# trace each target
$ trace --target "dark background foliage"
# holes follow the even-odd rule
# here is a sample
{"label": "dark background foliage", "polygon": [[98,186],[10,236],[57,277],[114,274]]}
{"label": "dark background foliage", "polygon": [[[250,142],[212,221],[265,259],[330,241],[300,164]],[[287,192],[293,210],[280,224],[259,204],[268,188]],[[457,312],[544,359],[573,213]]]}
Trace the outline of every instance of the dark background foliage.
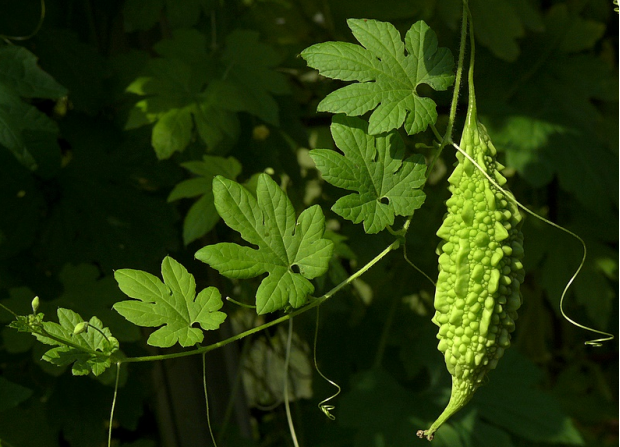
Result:
{"label": "dark background foliage", "polygon": [[[439,43],[457,53],[460,17],[459,0],[111,0],[47,1],[43,25],[32,39],[18,40],[36,28],[42,6],[38,0],[0,1],[0,117],[0,231],[0,301],[18,313],[28,314],[33,295],[41,296],[41,309],[49,316],[60,306],[72,308],[86,318],[96,314],[113,331],[127,356],[159,353],[145,344],[146,335],[114,313],[110,305],[123,298],[111,275],[118,268],[144,269],[156,275],[163,256],[172,255],[194,273],[201,288],[212,285],[239,301],[252,303],[258,280],[231,283],[192,258],[203,245],[239,237],[214,218],[209,178],[218,172],[208,160],[197,169],[204,155],[234,157],[242,164],[237,180],[251,185],[255,174],[268,171],[285,189],[298,211],[317,202],[324,208],[337,248],[328,275],[315,281],[321,293],[371,259],[393,239],[388,235],[368,235],[328,210],[342,192],[322,182],[307,154],[308,149],[333,147],[328,128],[331,116],[316,113],[316,103],[340,84],[320,78],[297,55],[307,46],[327,40],[353,41],[345,20],[352,17],[391,21],[404,33],[416,20],[425,20],[438,35]],[[618,333],[618,17],[610,0],[470,0],[477,40],[476,82],[479,112],[502,156],[511,189],[523,204],[584,237],[589,257],[565,302],[568,314],[585,324]],[[335,390],[317,375],[312,364],[315,311],[296,318],[292,370],[294,420],[302,446],[401,446],[426,443],[414,437],[433,420],[447,401],[450,379],[436,346],[436,327],[431,323],[433,286],[396,252],[321,307],[317,360],[322,371],[343,387],[331,422],[316,406]],[[524,302],[511,348],[468,407],[437,433],[436,446],[618,445],[618,347],[615,341],[598,348],[583,346],[590,334],[567,323],[559,314],[559,295],[581,259],[580,244],[559,231],[526,216]],[[24,335],[3,327],[0,340],[0,446],[104,446],[114,377],[79,377],[39,361],[43,348]],[[283,328],[276,328],[207,355],[212,422],[220,446],[292,445],[281,400]],[[139,447],[209,445],[199,360],[190,359],[130,365],[123,375],[114,427],[115,445]],[[424,271],[436,275],[435,232],[442,220],[453,151],[446,150],[426,189],[428,199],[416,214],[407,239],[408,256]],[[205,341],[215,342],[267,319],[227,302],[228,323]],[[39,59],[16,74],[6,55],[15,55],[21,46]],[[420,90],[438,103],[440,131],[445,125],[451,94]],[[410,151],[433,139],[429,131],[406,140]],[[18,89],[10,76],[24,80],[32,75],[32,89]],[[0,309],[0,323],[9,323],[11,316]]]}

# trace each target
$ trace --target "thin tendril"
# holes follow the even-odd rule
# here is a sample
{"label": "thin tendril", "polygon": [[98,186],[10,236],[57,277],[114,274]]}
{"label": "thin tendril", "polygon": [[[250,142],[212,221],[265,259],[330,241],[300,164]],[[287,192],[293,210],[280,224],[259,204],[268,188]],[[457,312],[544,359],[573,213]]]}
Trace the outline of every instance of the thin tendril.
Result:
{"label": "thin tendril", "polygon": [[29,34],[25,36],[14,36],[0,35],[3,39],[8,40],[13,40],[22,41],[27,40],[33,37],[38,33],[42,26],[44,21],[46,12],[45,5],[45,0],[40,1],[41,6],[41,10],[38,24],[33,31]]}
{"label": "thin tendril", "polygon": [[320,376],[326,381],[336,388],[337,388],[337,392],[331,396],[325,399],[318,404],[318,408],[331,420],[335,420],[335,416],[330,412],[335,409],[335,406],[326,403],[334,399],[341,393],[341,387],[336,383],[325,376],[320,370],[318,366],[317,359],[317,349],[319,326],[319,312],[320,306],[317,306],[316,322],[315,329],[314,341],[313,346],[313,357],[315,369]]}
{"label": "thin tendril", "polygon": [[[242,374],[244,362],[247,356],[252,338],[250,335],[249,337],[244,340],[240,355],[238,361],[238,366],[233,381],[233,387],[229,395],[228,401],[216,440],[221,441],[227,429],[234,406],[242,381]],[[254,312],[250,326],[253,327],[258,316],[255,312]]]}
{"label": "thin tendril", "polygon": [[115,383],[113,399],[110,414],[109,426],[108,431],[108,442],[107,447],[111,447],[112,435],[113,423],[113,419],[117,397],[119,384],[120,372],[120,368],[121,362],[116,362],[117,369]]}
{"label": "thin tendril", "polygon": [[103,336],[110,346],[111,344],[111,342],[103,331],[95,326],[91,325],[88,321],[85,321],[86,325],[85,324],[86,331],[90,328],[97,331],[98,332]]}
{"label": "thin tendril", "polygon": [[288,378],[290,355],[292,341],[293,325],[293,317],[289,321],[288,335],[287,336],[286,352],[284,368],[284,401],[287,421],[294,446],[299,447],[299,445],[296,434],[291,414],[290,407],[289,397],[288,392]]}
{"label": "thin tendril", "polygon": [[406,262],[410,264],[410,265],[427,279],[430,281],[434,288],[435,286],[436,288],[436,284],[431,277],[418,267],[408,258],[406,244],[403,244],[403,255]]}
{"label": "thin tendril", "polygon": [[212,428],[210,417],[209,406],[208,393],[206,375],[206,352],[202,354],[202,361],[203,383],[203,387],[205,399],[206,413],[208,429],[214,446],[217,447],[217,445],[214,434]]}
{"label": "thin tendril", "polygon": [[17,314],[9,308],[4,305],[1,302],[0,304],[0,308],[2,308],[13,315],[16,319],[19,315]]}
{"label": "thin tendril", "polygon": [[505,197],[527,213],[551,226],[560,230],[568,234],[578,240],[581,244],[583,249],[583,253],[580,264],[565,286],[561,295],[560,302],[560,311],[563,317],[569,322],[575,326],[588,331],[605,336],[604,337],[587,341],[583,344],[600,348],[603,342],[609,341],[614,339],[614,335],[609,333],[588,327],[577,322],[570,318],[564,310],[564,303],[565,297],[569,288],[581,271],[585,263],[587,252],[587,248],[584,240],[579,236],[573,232],[545,218],[530,210],[517,201],[512,194],[505,190],[468,154],[456,144],[452,143],[454,147],[474,165],[489,181],[493,185],[501,191]]}

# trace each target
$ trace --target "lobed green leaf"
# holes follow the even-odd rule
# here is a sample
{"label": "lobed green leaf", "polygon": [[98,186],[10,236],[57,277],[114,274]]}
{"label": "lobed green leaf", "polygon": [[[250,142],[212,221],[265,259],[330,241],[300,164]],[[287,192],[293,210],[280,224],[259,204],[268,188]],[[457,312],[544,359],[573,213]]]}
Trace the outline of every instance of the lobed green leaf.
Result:
{"label": "lobed green leaf", "polygon": [[186,347],[202,342],[204,335],[200,329],[192,326],[197,322],[203,330],[216,330],[227,316],[218,310],[223,306],[219,290],[210,286],[196,295],[196,286],[194,277],[180,264],[169,256],[162,261],[161,271],[164,282],[155,276],[143,271],[128,269],[117,270],[114,275],[121,290],[128,296],[135,299],[116,303],[113,307],[117,312],[134,324],[146,327],[161,327],[149,336],[147,343],[159,347],[169,347],[178,342],[181,346]]}
{"label": "lobed green leaf", "polygon": [[256,197],[240,184],[220,176],[214,177],[213,186],[215,205],[219,214],[229,227],[239,232],[244,240],[259,247],[256,249],[231,243],[221,243],[204,247],[196,253],[196,258],[208,264],[226,277],[244,279],[268,273],[259,286],[256,299],[258,313],[263,314],[281,309],[288,305],[297,308],[306,303],[309,295],[315,291],[310,280],[326,273],[333,249],[333,243],[323,237],[325,229],[324,216],[319,206],[312,206],[301,213],[296,222],[294,209],[288,197],[267,174],[260,174],[257,182]]}
{"label": "lobed green leaf", "polygon": [[404,44],[398,31],[391,23],[362,19],[349,19],[347,23],[361,46],[340,42],[327,42],[314,45],[304,50],[301,54],[311,68],[315,68],[324,76],[335,79],[360,82],[334,91],[321,101],[317,110],[335,113],[343,113],[349,116],[358,116],[374,109],[369,120],[369,133],[375,135],[398,128],[404,124],[406,132],[411,135],[425,130],[429,124],[434,124],[437,118],[436,105],[431,99],[419,95],[416,88],[425,83],[437,91],[445,90],[454,82],[453,59],[449,49],[438,47],[436,35],[424,21],[415,22],[406,34]]}
{"label": "lobed green leaf", "polygon": [[338,115],[333,118],[331,129],[336,146],[343,152],[344,156],[332,150],[318,149],[310,151],[310,155],[325,180],[335,186],[357,192],[340,198],[331,209],[337,214],[355,223],[363,222],[366,233],[377,233],[393,223],[396,215],[409,216],[424,203],[425,195],[421,189],[425,181],[426,165],[422,156],[416,155],[405,158],[405,148],[402,140],[396,131],[377,136],[369,135],[368,124],[359,118],[352,118]]}

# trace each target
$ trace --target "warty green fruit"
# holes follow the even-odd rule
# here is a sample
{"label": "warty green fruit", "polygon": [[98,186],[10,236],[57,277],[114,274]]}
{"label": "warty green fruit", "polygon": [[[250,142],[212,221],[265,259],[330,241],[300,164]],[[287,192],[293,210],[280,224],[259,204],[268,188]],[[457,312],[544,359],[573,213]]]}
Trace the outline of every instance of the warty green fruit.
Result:
{"label": "warty green fruit", "polygon": [[[523,236],[520,228],[522,218],[516,205],[501,191],[470,161],[462,154],[458,152],[456,168],[448,180],[451,196],[447,202],[447,214],[437,234],[442,240],[438,248],[439,260],[439,272],[434,303],[436,312],[432,320],[438,327],[438,348],[444,355],[447,368],[452,376],[451,398],[445,410],[428,430],[420,430],[417,435],[432,440],[435,432],[447,419],[469,402],[477,388],[482,384],[487,373],[495,367],[509,345],[517,316],[517,311],[522,302],[520,287],[524,277],[523,259]],[[470,93],[470,103],[460,146],[501,187],[507,182],[500,172],[504,168],[496,159],[497,152],[484,126],[478,121],[474,96]]]}

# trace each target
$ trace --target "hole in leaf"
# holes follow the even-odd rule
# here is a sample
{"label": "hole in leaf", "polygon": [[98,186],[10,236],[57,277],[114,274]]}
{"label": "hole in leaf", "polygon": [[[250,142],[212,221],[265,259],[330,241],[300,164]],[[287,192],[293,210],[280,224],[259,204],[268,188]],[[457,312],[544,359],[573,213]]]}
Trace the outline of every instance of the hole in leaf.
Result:
{"label": "hole in leaf", "polygon": [[294,264],[292,265],[291,266],[291,271],[294,273],[300,273],[301,270],[300,269],[298,265]]}
{"label": "hole in leaf", "polygon": [[427,84],[418,84],[415,89],[417,96],[422,97],[431,97],[433,94],[433,89]]}
{"label": "hole in leaf", "polygon": [[380,203],[386,205],[387,205],[391,202],[389,202],[389,198],[387,197],[381,197],[379,200]]}

